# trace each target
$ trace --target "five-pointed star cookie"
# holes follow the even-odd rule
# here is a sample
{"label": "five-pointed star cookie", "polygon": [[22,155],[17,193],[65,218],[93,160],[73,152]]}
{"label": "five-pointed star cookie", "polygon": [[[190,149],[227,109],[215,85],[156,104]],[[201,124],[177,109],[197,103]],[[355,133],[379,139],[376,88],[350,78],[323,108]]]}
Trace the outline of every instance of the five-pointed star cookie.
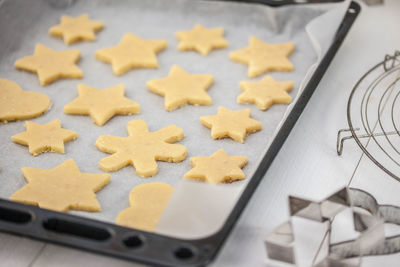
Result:
{"label": "five-pointed star cookie", "polygon": [[113,155],[104,158],[100,161],[99,166],[103,171],[116,171],[128,165],[132,165],[136,168],[136,172],[139,176],[146,177],[155,175],[158,171],[158,169],[156,161],[177,162],[183,161],[186,157],[187,152],[185,146],[178,144],[171,144],[181,140],[184,136],[183,130],[175,125],[171,125],[154,132],[149,132],[148,127],[146,122],[142,120],[133,120],[127,124],[128,137],[120,137],[108,135],[102,135],[97,139],[96,144],[97,148],[102,151]]}
{"label": "five-pointed star cookie", "polygon": [[211,135],[213,139],[221,139],[219,138],[229,137],[238,142],[243,143],[248,133],[252,133],[258,131],[262,129],[261,123],[258,121],[250,118],[250,109],[236,110],[236,111],[227,109],[227,108],[220,106],[216,115],[206,116],[199,117],[202,124],[211,129]]}
{"label": "five-pointed star cookie", "polygon": [[100,90],[83,84],[78,84],[78,97],[64,107],[64,112],[68,114],[84,115],[88,115],[93,119],[94,123],[100,126],[104,125],[105,123],[115,115],[128,115],[140,113],[140,105],[137,103],[125,97],[124,98],[125,90],[123,83],[115,86]]}
{"label": "five-pointed star cookie", "polygon": [[26,167],[22,168],[22,172],[28,184],[14,193],[10,198],[11,200],[24,203],[38,206],[41,208],[49,209],[62,212],[70,209],[90,211],[102,211],[95,193],[100,190],[110,182],[110,174],[92,173],[81,173],[73,159],[69,159],[56,167],[52,169],[41,169]]}
{"label": "five-pointed star cookie", "polygon": [[255,77],[269,71],[293,71],[293,64],[288,60],[288,56],[294,51],[295,45],[291,42],[276,44],[270,44],[263,41],[255,37],[251,37],[249,46],[239,50],[230,53],[230,59],[235,61],[249,65],[248,74],[249,77]]}
{"label": "five-pointed star cookie", "polygon": [[41,153],[51,151],[49,152],[53,152],[64,153],[64,143],[71,141],[77,138],[78,136],[76,132],[71,130],[61,128],[61,124],[59,119],[57,119],[45,124],[40,124],[33,122],[29,121],[25,122],[26,131],[17,134],[12,136],[12,140],[16,143],[30,147],[29,148],[29,152],[35,156]]}
{"label": "five-pointed star cookie", "polygon": [[276,104],[289,104],[291,101],[291,97],[287,92],[291,91],[294,85],[294,82],[288,81],[277,82],[270,76],[266,76],[259,81],[255,82],[251,81],[244,81],[240,82],[240,87],[244,92],[237,97],[237,103],[250,103],[255,104],[262,110],[268,109],[271,105]]}
{"label": "five-pointed star cookie", "polygon": [[36,44],[34,55],[26,57],[20,59],[15,62],[15,68],[37,73],[41,85],[47,85],[60,78],[83,78],[83,73],[81,69],[77,67],[75,63],[79,60],[81,55],[79,50],[71,50],[57,51],[40,44]]}
{"label": "five-pointed star cookie", "polygon": [[84,14],[77,17],[71,17],[65,15],[61,16],[61,23],[57,25],[50,28],[49,30],[49,34],[54,36],[64,38],[64,43],[68,45],[75,42],[83,40],[90,41],[96,40],[95,33],[103,28],[104,24],[100,21],[94,20],[90,20],[88,14]]}
{"label": "five-pointed star cookie", "polygon": [[167,42],[164,40],[145,40],[131,33],[126,33],[123,37],[119,44],[115,46],[98,50],[95,53],[96,58],[107,63],[112,64],[112,68],[115,75],[121,75],[130,70],[136,68],[158,68],[158,62],[155,54],[163,50],[167,47]]}
{"label": "five-pointed star cookie", "polygon": [[215,152],[215,153],[208,157],[204,156],[196,157],[190,157],[190,163],[193,168],[184,175],[185,178],[194,179],[203,181],[211,183],[224,183],[231,182],[244,179],[245,175],[241,169],[247,164],[248,160],[247,156],[229,156],[222,148]]}
{"label": "five-pointed star cookie", "polygon": [[195,50],[205,56],[213,49],[225,48],[228,47],[228,42],[223,38],[224,30],[222,27],[211,29],[206,28],[200,25],[195,25],[193,29],[189,31],[181,31],[177,32],[176,37],[180,42],[177,48],[181,51],[188,50]]}
{"label": "five-pointed star cookie", "polygon": [[146,84],[149,90],[157,94],[165,97],[165,108],[167,111],[171,111],[188,104],[197,105],[212,105],[212,98],[205,92],[213,83],[214,77],[209,74],[189,74],[177,65],[173,65],[170,71],[168,77],[149,81]]}

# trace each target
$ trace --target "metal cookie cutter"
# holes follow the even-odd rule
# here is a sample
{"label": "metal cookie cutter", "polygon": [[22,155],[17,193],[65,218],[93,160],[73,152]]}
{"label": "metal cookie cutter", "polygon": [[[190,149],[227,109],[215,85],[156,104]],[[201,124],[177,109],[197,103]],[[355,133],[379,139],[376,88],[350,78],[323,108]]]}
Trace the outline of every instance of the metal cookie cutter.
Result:
{"label": "metal cookie cutter", "polygon": [[[363,256],[392,254],[400,251],[400,235],[385,237],[384,228],[384,223],[390,223],[400,225],[400,207],[388,205],[379,205],[376,200],[371,194],[359,189],[345,187],[321,201],[317,202],[310,200],[289,196],[290,219],[276,228],[270,233],[266,237],[264,241],[267,250],[267,254],[270,259],[284,262],[296,265],[295,246],[295,239],[292,224],[292,217],[297,216],[308,220],[320,222],[329,222],[329,227],[322,242],[329,241],[329,251],[325,252],[327,256],[318,262],[315,262],[321,252],[321,247],[316,253],[313,261],[312,266],[317,267],[341,267],[360,266]],[[331,244],[331,237],[332,223],[336,215],[347,208],[350,208],[353,218],[355,230],[360,233],[357,238],[352,240]],[[357,264],[344,261],[351,258],[358,258]]]}

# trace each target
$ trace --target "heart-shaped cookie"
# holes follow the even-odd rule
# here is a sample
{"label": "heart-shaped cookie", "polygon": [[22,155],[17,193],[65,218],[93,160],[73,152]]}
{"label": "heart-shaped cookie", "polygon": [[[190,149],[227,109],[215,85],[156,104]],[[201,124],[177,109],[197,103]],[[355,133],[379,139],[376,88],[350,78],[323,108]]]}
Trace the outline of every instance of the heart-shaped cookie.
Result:
{"label": "heart-shaped cookie", "polygon": [[16,83],[12,81],[0,78],[0,121],[4,122],[27,119],[39,116],[48,110],[50,106],[51,102],[48,96],[37,92],[23,91],[21,87]]}

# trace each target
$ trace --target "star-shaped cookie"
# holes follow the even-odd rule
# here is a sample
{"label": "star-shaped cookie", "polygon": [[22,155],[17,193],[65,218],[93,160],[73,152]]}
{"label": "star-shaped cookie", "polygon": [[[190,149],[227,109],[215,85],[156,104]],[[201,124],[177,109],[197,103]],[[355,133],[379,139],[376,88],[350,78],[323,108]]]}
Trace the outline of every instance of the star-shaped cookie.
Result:
{"label": "star-shaped cookie", "polygon": [[295,45],[291,42],[275,44],[270,44],[263,41],[255,37],[250,37],[250,42],[249,46],[239,50],[230,53],[230,59],[234,61],[249,65],[248,74],[249,77],[255,77],[269,71],[293,71],[293,65],[288,59],[288,58],[295,48]]}
{"label": "star-shaped cookie", "polygon": [[168,77],[149,81],[146,84],[149,90],[157,94],[165,97],[164,104],[166,110],[171,111],[188,104],[197,105],[212,105],[212,98],[205,92],[213,83],[214,79],[212,75],[208,74],[189,74],[177,65],[173,65],[170,71]]}
{"label": "star-shaped cookie", "polygon": [[288,81],[284,81],[280,82],[276,81],[270,76],[266,76],[260,80],[256,82],[252,81],[244,81],[240,82],[240,87],[244,92],[237,97],[237,103],[248,103],[255,104],[262,110],[268,109],[271,105],[276,104],[289,104],[291,101],[291,97],[287,92],[291,91],[294,85],[294,82]]}
{"label": "star-shaped cookie", "polygon": [[181,51],[188,50],[194,50],[205,56],[213,49],[225,48],[228,47],[228,43],[223,37],[224,33],[224,29],[221,27],[210,29],[206,28],[201,25],[195,25],[193,29],[189,31],[180,31],[176,33],[176,36],[179,41],[178,49]]}
{"label": "star-shaped cookie", "polygon": [[61,124],[59,119],[57,119],[45,124],[41,124],[29,121],[25,122],[26,131],[17,134],[12,136],[12,140],[16,143],[30,147],[29,148],[29,152],[35,156],[41,153],[46,152],[51,152],[64,153],[64,143],[71,141],[77,138],[78,134],[74,131],[66,129],[61,128]]}
{"label": "star-shaped cookie", "polygon": [[194,167],[183,176],[186,178],[204,181],[210,183],[226,183],[244,179],[245,175],[241,169],[247,164],[248,160],[247,156],[230,156],[222,149],[220,149],[210,156],[190,157],[190,164]]}
{"label": "star-shaped cookie", "polygon": [[262,126],[260,122],[251,118],[250,117],[250,109],[236,110],[236,111],[227,109],[227,108],[220,106],[216,115],[206,116],[199,117],[202,124],[211,129],[211,135],[213,139],[218,139],[226,137],[229,137],[238,142],[243,143],[248,133],[249,134],[261,130]]}
{"label": "star-shaped cookie", "polygon": [[63,78],[82,78],[83,74],[82,70],[76,66],[77,61],[79,61],[81,55],[79,50],[69,50],[59,51],[51,49],[41,44],[37,44],[35,48],[34,55],[26,57],[20,59],[15,62],[15,68],[25,70],[30,72],[37,73],[41,85],[45,85],[49,84],[58,79]]}
{"label": "star-shaped cookie", "polygon": [[65,15],[61,16],[61,23],[57,25],[50,28],[49,30],[49,34],[54,36],[64,38],[64,43],[68,45],[75,42],[83,40],[88,41],[92,41],[96,40],[95,33],[103,28],[104,24],[100,21],[96,20],[90,20],[88,14],[84,14],[77,17],[71,17]]}
{"label": "star-shaped cookie", "polygon": [[183,130],[175,125],[171,125],[154,132],[149,132],[148,127],[146,122],[142,120],[133,120],[127,124],[128,137],[120,137],[108,135],[102,135],[97,139],[96,144],[97,148],[102,151],[113,155],[104,158],[99,162],[99,166],[102,170],[110,172],[118,170],[128,165],[133,165],[138,175],[144,177],[148,177],[157,174],[158,168],[156,161],[177,162],[183,161],[186,157],[187,152],[185,146],[178,144],[171,144],[181,140],[184,136]]}
{"label": "star-shaped cookie", "polygon": [[68,114],[83,115],[89,115],[96,125],[102,126],[115,115],[128,115],[140,113],[140,105],[124,96],[125,92],[125,89],[123,84],[116,85],[105,89],[98,89],[82,84],[78,84],[78,97],[64,107],[64,112]]}
{"label": "star-shaped cookie", "polygon": [[94,192],[101,190],[110,180],[110,175],[101,173],[81,173],[73,159],[69,159],[56,167],[52,169],[41,169],[26,167],[22,168],[22,172],[28,184],[14,193],[10,198],[10,200],[38,206],[42,208],[63,212],[71,209],[97,212],[102,210]]}
{"label": "star-shaped cookie", "polygon": [[112,64],[112,69],[115,75],[121,75],[134,68],[158,68],[158,63],[156,55],[159,52],[163,50],[167,47],[167,42],[164,40],[145,40],[131,33],[126,33],[123,37],[119,44],[115,46],[98,50],[95,53],[96,58],[104,62]]}

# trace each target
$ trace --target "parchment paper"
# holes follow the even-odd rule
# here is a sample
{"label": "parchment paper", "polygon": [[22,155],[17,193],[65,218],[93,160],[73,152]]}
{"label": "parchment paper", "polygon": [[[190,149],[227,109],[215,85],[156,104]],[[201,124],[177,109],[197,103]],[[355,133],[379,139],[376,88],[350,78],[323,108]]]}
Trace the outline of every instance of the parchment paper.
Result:
{"label": "parchment paper", "polygon": [[[269,72],[277,81],[290,80],[295,82],[295,89],[290,93],[295,102],[300,89],[312,72],[319,57],[324,54],[343,16],[345,4],[337,5],[310,5],[275,8],[253,4],[209,1],[157,0],[126,0],[112,1],[98,0],[66,1],[44,0],[33,1],[23,0],[6,0],[0,3],[0,77],[15,81],[25,90],[35,91],[47,94],[52,100],[51,110],[32,121],[44,124],[59,117],[64,128],[78,131],[78,139],[66,144],[66,154],[45,153],[35,157],[29,154],[27,147],[12,143],[11,136],[25,130],[23,121],[0,125],[0,197],[9,198],[12,193],[24,186],[26,182],[21,172],[20,167],[53,168],[70,158],[74,159],[82,172],[98,173],[102,172],[98,167],[99,160],[109,155],[99,151],[95,146],[96,139],[103,134],[127,137],[126,126],[130,120],[144,119],[152,132],[173,123],[184,129],[185,137],[180,143],[187,147],[189,157],[181,163],[170,163],[158,162],[159,172],[155,177],[141,178],[135,174],[133,167],[129,166],[111,174],[111,183],[96,194],[102,206],[102,212],[95,213],[76,211],[70,213],[113,223],[118,213],[128,207],[128,194],[133,187],[143,183],[161,181],[176,186],[176,191],[156,232],[182,237],[190,238],[208,235],[220,227],[248,180],[220,186],[197,183],[181,183],[184,173],[190,169],[189,158],[193,156],[208,156],[223,147],[229,155],[244,155],[249,157],[249,164],[243,169],[247,177],[251,177],[291,105],[275,105],[265,112],[252,105],[236,104],[236,96],[241,93],[238,85],[241,80],[250,80],[247,76],[247,66],[229,61],[229,52],[248,46],[248,37],[253,36],[272,43],[293,41],[297,48],[290,58],[296,69],[292,72]],[[116,116],[102,127],[96,126],[88,116],[75,116],[64,114],[62,107],[77,97],[77,86],[79,82],[100,89],[123,83],[126,88],[126,96],[141,105],[141,114],[129,116]],[[164,111],[164,98],[149,92],[145,86],[146,81],[166,76],[174,63],[191,73],[209,73],[214,75],[215,82],[208,92],[213,100],[213,106],[187,106],[171,112]],[[120,77],[114,76],[109,65],[94,59],[94,53],[97,49],[116,45],[127,31],[148,39],[166,39],[169,47],[158,55],[160,69],[143,69],[133,70]],[[45,87],[40,86],[36,75],[14,69],[14,60],[33,54],[36,43],[41,43],[54,49],[81,49],[82,57],[78,65],[85,72],[82,80],[59,80]],[[262,122],[263,130],[248,136],[244,145],[228,139],[212,140],[209,129],[201,125],[199,116],[216,114],[219,105],[232,109],[250,108],[253,118]],[[97,42],[83,42],[66,47],[62,40],[48,35],[48,29],[59,22],[60,16],[64,14],[75,16],[88,12],[91,18],[104,21],[106,27],[97,36]],[[225,36],[230,45],[228,49],[216,50],[206,57],[194,52],[178,52],[175,31],[192,29],[196,23],[209,27],[225,27]],[[306,25],[318,17],[310,26],[312,40],[307,33]],[[202,207],[203,212],[196,213],[198,207]],[[184,210],[192,210],[190,217]],[[220,215],[209,218],[213,212]],[[260,80],[261,76],[251,80]]]}

